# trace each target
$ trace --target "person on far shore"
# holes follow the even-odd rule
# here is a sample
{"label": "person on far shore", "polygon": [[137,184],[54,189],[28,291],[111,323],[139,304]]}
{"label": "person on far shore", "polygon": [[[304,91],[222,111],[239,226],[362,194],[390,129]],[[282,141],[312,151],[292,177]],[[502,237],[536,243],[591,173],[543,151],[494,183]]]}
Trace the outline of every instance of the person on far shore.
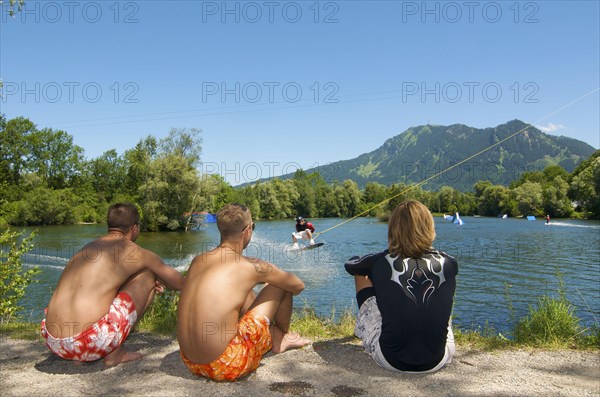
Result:
{"label": "person on far shore", "polygon": [[[243,250],[248,246],[255,228],[249,208],[238,204],[228,204],[217,213],[217,224],[221,237],[220,245],[213,250],[202,254],[194,258],[189,268],[178,306],[177,336],[182,360],[192,373],[219,381],[223,380],[232,381],[245,376],[257,368],[263,355],[270,350],[274,353],[279,353],[309,344],[309,340],[289,331],[292,311],[292,296],[300,293],[304,288],[304,282],[294,274],[281,270],[271,263],[242,255]],[[253,292],[253,288],[260,283],[267,283],[257,295]]]}
{"label": "person on far shore", "polygon": [[458,270],[457,261],[446,253],[432,249],[435,233],[433,217],[427,207],[417,201],[409,200],[401,203],[393,211],[388,223],[388,249],[382,252],[359,257],[353,257],[345,263],[345,268],[355,279],[356,297],[359,308],[354,332],[362,341],[365,350],[380,367],[393,371],[408,372],[433,372],[450,363],[455,350],[454,340],[451,324],[451,314]]}
{"label": "person on far shore", "polygon": [[298,239],[303,239],[308,240],[310,245],[314,245],[315,244],[312,233],[314,233],[315,229],[311,222],[307,222],[303,217],[299,216],[296,219],[296,226],[295,224],[296,232],[292,232],[293,244],[293,248],[298,250],[299,246],[298,243]]}
{"label": "person on far shore", "polygon": [[136,360],[142,357],[141,353],[127,351],[122,345],[130,331],[152,302],[155,292],[163,292],[165,285],[174,290],[181,290],[185,278],[177,271],[164,263],[158,255],[134,243],[140,232],[140,219],[136,206],[128,203],[118,203],[110,206],[107,214],[108,234],[89,243],[74,255],[63,271],[46,310],[46,315],[41,324],[41,334],[52,352],[65,359],[83,362],[94,361],[103,358],[105,366],[113,366],[123,362]]}

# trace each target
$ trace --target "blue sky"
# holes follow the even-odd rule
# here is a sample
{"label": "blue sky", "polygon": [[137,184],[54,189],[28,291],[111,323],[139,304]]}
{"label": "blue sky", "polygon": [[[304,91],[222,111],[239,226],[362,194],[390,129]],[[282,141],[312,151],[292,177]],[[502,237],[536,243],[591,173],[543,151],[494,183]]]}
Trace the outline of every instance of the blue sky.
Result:
{"label": "blue sky", "polygon": [[453,2],[367,1],[26,1],[24,11],[11,18],[3,5],[0,23],[0,76],[4,82],[0,111],[8,117],[26,116],[39,126],[66,130],[91,159],[114,147],[121,154],[147,135],[165,137],[172,127],[202,129],[202,173],[221,173],[233,185],[358,156],[379,147],[386,140],[415,125],[463,123],[477,128],[492,127],[516,118],[529,122],[549,133],[579,139],[595,147],[600,147],[599,94],[600,13],[598,1],[459,1]]}

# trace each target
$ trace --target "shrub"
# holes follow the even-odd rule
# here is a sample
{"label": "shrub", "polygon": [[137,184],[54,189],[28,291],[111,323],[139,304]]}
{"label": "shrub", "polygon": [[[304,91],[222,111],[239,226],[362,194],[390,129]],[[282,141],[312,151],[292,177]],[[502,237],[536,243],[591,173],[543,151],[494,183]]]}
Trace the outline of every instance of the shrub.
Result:
{"label": "shrub", "polygon": [[574,314],[574,308],[564,297],[554,298],[546,296],[542,296],[537,303],[537,308],[530,307],[528,316],[520,320],[515,324],[514,333],[515,342],[533,346],[556,347],[564,348],[573,346],[577,342],[576,338],[582,333],[578,318]]}
{"label": "shrub", "polygon": [[18,303],[24,295],[28,285],[34,282],[34,277],[39,271],[38,266],[23,272],[22,256],[27,252],[33,248],[32,241],[35,235],[34,231],[27,237],[22,239],[18,239],[23,233],[14,232],[7,230],[0,235],[0,279],[3,281],[0,285],[0,318],[4,321],[16,317],[18,312],[23,308]]}

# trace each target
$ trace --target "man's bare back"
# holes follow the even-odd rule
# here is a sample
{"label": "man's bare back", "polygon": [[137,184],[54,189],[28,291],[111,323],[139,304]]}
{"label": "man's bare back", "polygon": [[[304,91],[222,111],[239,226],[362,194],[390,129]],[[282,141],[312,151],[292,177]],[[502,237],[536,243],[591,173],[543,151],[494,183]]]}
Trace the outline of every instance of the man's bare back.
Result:
{"label": "man's bare back", "polygon": [[[222,374],[227,373],[224,379],[233,380],[253,370],[248,367],[240,368],[217,362],[238,336],[238,326],[247,316],[252,315],[253,323],[266,321],[266,325],[252,325],[260,336],[266,334],[271,344],[263,345],[258,351],[246,352],[242,349],[236,353],[229,352],[227,360],[238,361],[229,354],[254,354],[251,361],[257,366],[261,356],[270,348],[276,353],[308,344],[309,340],[289,331],[292,308],[292,295],[298,295],[304,288],[304,283],[296,276],[265,261],[245,257],[241,254],[250,241],[254,227],[249,210],[244,206],[231,204],[224,207],[217,215],[217,223],[221,236],[221,244],[214,250],[196,257],[189,268],[184,288],[181,293],[178,311],[177,335],[183,359],[193,373],[223,381]],[[253,291],[255,286],[263,283],[267,284],[256,297]],[[253,345],[255,341],[249,339],[248,343]]]}
{"label": "man's bare back", "polygon": [[143,269],[144,254],[141,248],[135,243],[120,236],[110,235],[99,238],[88,244],[72,258],[64,270],[48,307],[47,326],[52,335],[57,338],[73,336],[95,322],[106,314],[119,289],[131,275]]}
{"label": "man's bare back", "polygon": [[188,271],[185,290],[181,292],[178,314],[178,333],[181,347],[191,361],[199,363],[207,363],[219,357],[236,333],[240,314],[246,301],[254,286],[259,283],[255,267],[242,256],[228,249],[219,247],[194,259]]}
{"label": "man's bare back", "polygon": [[[183,286],[184,280],[180,273],[163,263],[159,256],[152,252],[142,248],[134,242],[139,234],[139,217],[136,207],[130,204],[115,204],[109,208],[109,231],[107,235],[94,240],[74,255],[62,273],[57,286],[48,306],[42,332],[50,346],[60,350],[54,352],[60,355],[65,347],[57,348],[63,338],[77,336],[108,315],[118,295],[124,294],[121,299],[126,299],[124,305],[136,312],[129,319],[132,324],[141,317],[153,299],[155,290],[162,290],[162,284],[179,291]],[[115,365],[121,362],[139,358],[142,354],[127,354],[118,347],[106,353],[105,360],[106,365]]]}

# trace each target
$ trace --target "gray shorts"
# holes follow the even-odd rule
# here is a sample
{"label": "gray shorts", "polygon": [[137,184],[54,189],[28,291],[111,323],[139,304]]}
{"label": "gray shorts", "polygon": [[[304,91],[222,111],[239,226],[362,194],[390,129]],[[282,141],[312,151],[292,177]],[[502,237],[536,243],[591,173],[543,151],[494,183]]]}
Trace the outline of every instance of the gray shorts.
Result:
{"label": "gray shorts", "polygon": [[[414,371],[400,371],[387,362],[380,348],[379,340],[381,335],[382,319],[376,300],[376,296],[371,296],[364,301],[359,310],[356,321],[354,332],[356,336],[362,340],[364,349],[379,366],[388,370],[405,373]],[[451,318],[449,321],[448,330],[445,353],[443,358],[437,366],[429,370],[414,372],[415,373],[426,373],[435,372],[445,365],[450,363],[455,350],[454,338],[451,325]]]}

